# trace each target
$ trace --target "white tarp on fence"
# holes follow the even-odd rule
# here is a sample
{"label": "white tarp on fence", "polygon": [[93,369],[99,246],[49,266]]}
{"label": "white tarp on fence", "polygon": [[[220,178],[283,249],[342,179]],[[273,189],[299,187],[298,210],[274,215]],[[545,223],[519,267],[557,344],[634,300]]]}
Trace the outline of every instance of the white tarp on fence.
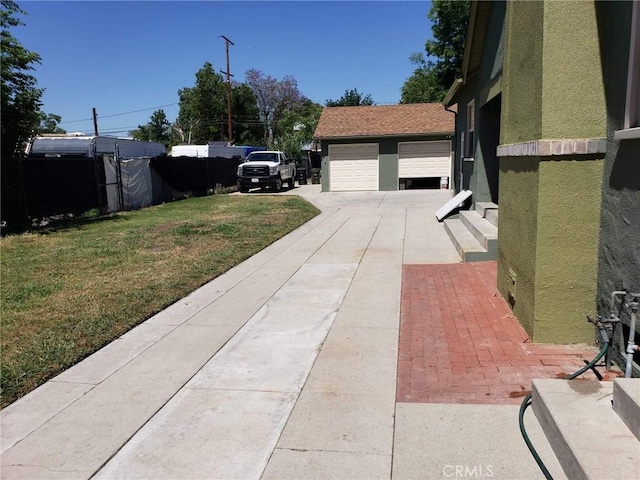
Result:
{"label": "white tarp on fence", "polygon": [[152,179],[149,158],[120,159],[116,160],[113,156],[104,155],[104,162],[108,208],[110,212],[143,208],[152,205],[153,201]]}
{"label": "white tarp on fence", "polygon": [[123,190],[124,210],[144,208],[152,205],[152,179],[150,169],[150,158],[140,158],[136,159],[121,160],[121,170],[122,172],[121,179]]}

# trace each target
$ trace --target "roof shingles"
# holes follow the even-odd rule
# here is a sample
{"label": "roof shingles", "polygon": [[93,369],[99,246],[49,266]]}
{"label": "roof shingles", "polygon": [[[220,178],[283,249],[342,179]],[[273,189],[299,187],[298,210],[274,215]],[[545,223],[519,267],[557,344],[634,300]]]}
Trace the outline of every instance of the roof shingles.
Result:
{"label": "roof shingles", "polygon": [[446,111],[441,103],[424,103],[420,104],[407,104],[384,106],[325,107],[320,118],[313,139],[395,136],[409,136],[422,135],[449,134],[454,132],[454,115],[450,112]]}

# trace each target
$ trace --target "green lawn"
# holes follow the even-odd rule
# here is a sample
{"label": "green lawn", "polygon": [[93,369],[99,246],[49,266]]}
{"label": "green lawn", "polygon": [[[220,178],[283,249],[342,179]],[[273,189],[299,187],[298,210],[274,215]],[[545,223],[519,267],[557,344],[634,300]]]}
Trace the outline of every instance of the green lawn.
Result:
{"label": "green lawn", "polygon": [[3,407],[92,353],[159,311],[246,259],[317,215],[319,211],[301,198],[293,196],[243,196],[215,195],[175,202],[138,211],[93,218],[89,217],[19,235],[8,236],[0,240],[1,264],[1,362],[0,381]]}

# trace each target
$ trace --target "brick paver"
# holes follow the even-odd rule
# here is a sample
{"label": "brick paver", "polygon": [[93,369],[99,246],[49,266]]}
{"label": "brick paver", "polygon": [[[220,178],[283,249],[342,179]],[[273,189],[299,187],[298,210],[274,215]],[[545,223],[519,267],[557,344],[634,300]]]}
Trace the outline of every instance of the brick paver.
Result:
{"label": "brick paver", "polygon": [[[530,390],[532,378],[562,378],[584,366],[584,359],[591,360],[599,352],[596,347],[585,345],[578,346],[539,344],[530,343],[528,336],[496,289],[497,262],[479,262],[477,263],[429,265],[403,265],[403,276],[397,388],[397,402],[505,404],[518,404]],[[580,378],[595,379],[595,374],[588,372]],[[604,375],[604,367],[598,370]],[[616,376],[610,371],[607,376]]]}

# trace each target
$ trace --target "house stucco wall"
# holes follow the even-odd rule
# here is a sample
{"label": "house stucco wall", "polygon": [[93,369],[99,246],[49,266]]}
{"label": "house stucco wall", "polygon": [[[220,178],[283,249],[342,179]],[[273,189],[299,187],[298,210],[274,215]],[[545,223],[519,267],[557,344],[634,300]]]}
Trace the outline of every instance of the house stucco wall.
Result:
{"label": "house stucco wall", "polygon": [[[564,154],[555,156],[505,157],[500,159],[500,196],[498,286],[502,295],[509,300],[509,271],[516,272],[516,294],[513,311],[535,342],[569,343],[594,341],[593,329],[584,321],[584,312],[595,311],[600,205],[602,190],[603,155]],[[570,2],[508,2],[506,21],[507,27],[501,126],[501,145],[544,139],[572,139],[604,137],[606,113],[599,43],[595,34],[597,21],[594,2],[577,0]]]}
{"label": "house stucco wall", "polygon": [[491,5],[488,27],[483,44],[483,52],[482,59],[479,71],[480,83],[482,87],[479,92],[479,105],[482,106],[501,92],[501,83],[503,67],[504,47],[504,21],[506,6],[506,2],[499,1]]}
{"label": "house stucco wall", "polygon": [[606,108],[600,59],[600,46],[596,35],[597,25],[595,2],[588,0],[563,1],[508,2],[506,49],[505,63],[509,66],[504,75],[504,94],[501,144],[511,144],[540,139],[589,138],[604,136],[606,125]]}
{"label": "house stucco wall", "polygon": [[[500,159],[501,198],[499,224],[498,273],[498,290],[511,305],[514,313],[527,332],[536,342],[563,343],[593,342],[593,329],[584,319],[583,312],[593,312],[597,271],[597,225],[592,221],[600,215],[599,189],[592,189],[593,180],[602,174],[603,161],[599,160],[552,161],[538,157],[510,157]],[[572,178],[572,189],[556,179],[560,178]],[[515,274],[515,292],[511,285],[511,274]]]}
{"label": "house stucco wall", "polygon": [[603,136],[606,128],[606,110],[600,54],[600,47],[596,33],[598,28],[596,15],[595,2],[586,0],[572,1],[544,1],[542,92],[542,121],[541,138],[590,138]]}
{"label": "house stucco wall", "polygon": [[[468,115],[467,106],[470,101],[475,98],[475,93],[478,87],[477,76],[468,80],[467,84],[462,88],[456,97],[458,105],[458,113],[456,116],[456,128],[457,134],[455,138],[456,142],[455,148],[454,167],[455,186],[457,192],[468,189],[475,193],[477,175],[474,175],[476,164],[475,159],[472,161],[462,161],[466,154],[466,130],[468,122]],[[460,171],[461,165],[463,172],[462,184],[460,182]],[[475,197],[471,199],[475,201]]]}
{"label": "house stucco wall", "polygon": [[[600,313],[606,317],[609,313],[609,298],[612,291],[627,289],[633,292],[640,292],[640,139],[618,141],[614,140],[614,132],[623,128],[625,108],[631,12],[631,2],[602,2],[596,5],[599,39],[601,45],[607,108],[607,151],[604,163],[599,254],[598,263],[598,284],[597,301]],[[619,365],[624,364],[625,346],[622,329],[617,328],[612,349],[612,356]],[[629,325],[628,311],[623,311],[622,319],[625,325]],[[639,364],[640,354],[635,354],[635,363]],[[640,374],[636,366],[635,376]]]}
{"label": "house stucco wall", "polygon": [[[511,305],[514,313],[529,335],[533,334],[534,322],[537,243],[536,239],[537,231],[538,203],[539,159],[534,157],[524,158],[507,158],[500,158],[500,183],[501,195],[499,207],[498,238],[499,242],[498,255],[498,289]],[[510,298],[510,270],[514,273],[516,282],[514,298]]]}
{"label": "house stucco wall", "polygon": [[[468,73],[466,82],[456,95],[455,100],[458,105],[458,114],[456,118],[455,178],[456,190],[468,189],[473,192],[472,203],[498,201],[498,166],[496,156],[496,149],[498,142],[496,131],[499,131],[500,96],[502,88],[502,72],[504,44],[504,22],[505,2],[485,3],[477,7],[483,9],[478,14],[487,19],[487,26],[482,45],[481,65]],[[472,160],[462,161],[466,156],[461,139],[465,135],[465,145],[468,120],[468,104],[473,99],[475,104],[475,154]],[[463,171],[463,179],[460,183],[460,167]]]}
{"label": "house stucco wall", "polygon": [[475,100],[475,108],[476,152],[473,169],[470,181],[470,189],[474,192],[473,202],[498,202],[498,185],[499,169],[496,154],[496,148],[499,142],[498,134],[500,127],[500,119],[502,78],[503,56],[505,2],[494,2],[489,10],[488,27],[485,33],[480,67],[476,75]]}
{"label": "house stucco wall", "polygon": [[600,190],[599,185],[602,174],[603,163],[602,159],[553,161],[546,159],[539,162],[536,262],[534,328],[533,337],[536,342],[555,343],[578,343],[594,341],[594,331],[592,325],[586,322],[584,312],[595,312],[598,240],[598,220],[600,216]]}
{"label": "house stucco wall", "polygon": [[511,144],[542,138],[542,106],[541,99],[542,87],[543,19],[544,3],[539,1],[526,1],[524,2],[508,2],[505,17],[505,45],[503,75],[503,93],[500,143]]}

